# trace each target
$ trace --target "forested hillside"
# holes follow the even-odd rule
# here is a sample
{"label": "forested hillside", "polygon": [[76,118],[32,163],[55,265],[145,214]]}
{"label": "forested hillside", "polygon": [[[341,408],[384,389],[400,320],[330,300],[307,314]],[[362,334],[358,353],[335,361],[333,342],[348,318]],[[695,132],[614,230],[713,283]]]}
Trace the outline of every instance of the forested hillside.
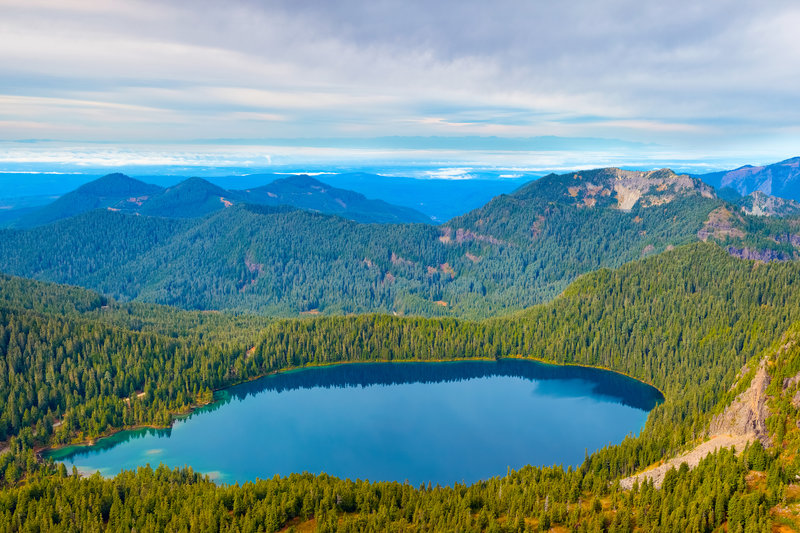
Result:
{"label": "forested hillside", "polygon": [[245,202],[261,205],[289,205],[316,212],[338,215],[361,223],[432,223],[431,218],[412,208],[397,206],[381,200],[368,199],[364,195],[348,190],[332,187],[310,176],[299,175],[277,179],[266,185],[239,191]]}
{"label": "forested hillside", "polygon": [[[773,506],[787,498],[785,486],[800,466],[789,455],[754,448],[740,458],[721,451],[694,470],[673,471],[660,491],[648,485],[624,492],[613,481],[671,454],[702,437],[711,416],[739,391],[730,388],[746,361],[766,353],[785,359],[797,351],[776,351],[785,341],[784,333],[800,316],[800,267],[795,262],[762,264],[735,259],[713,244],[694,244],[613,270],[604,270],[584,276],[555,301],[509,317],[476,322],[379,316],[337,317],[281,321],[268,325],[252,322],[249,336],[227,337],[226,314],[190,335],[169,336],[146,327],[139,333],[125,323],[126,307],[85,291],[3,277],[1,349],[5,355],[1,398],[10,398],[2,407],[4,433],[12,436],[11,453],[2,457],[6,483],[20,488],[6,489],[0,498],[7,522],[27,520],[49,527],[69,528],[99,522],[121,527],[161,528],[184,523],[215,523],[224,528],[260,523],[273,531],[292,521],[312,519],[322,529],[348,523],[353,527],[409,527],[514,530],[558,524],[594,531],[601,527],[673,530],[696,527],[703,531],[727,522],[730,531],[746,525],[762,530]],[[607,366],[654,384],[663,390],[667,400],[652,412],[642,435],[593,454],[579,470],[529,468],[469,487],[418,489],[397,484],[350,483],[321,476],[301,476],[220,489],[188,472],[142,471],[107,481],[96,478],[78,480],[32,463],[26,446],[92,436],[122,425],[169,422],[170,414],[209,400],[211,390],[274,370],[306,364],[353,360],[447,359],[479,356],[524,356],[552,361]],[[783,439],[795,439],[795,407],[782,407]],[[195,501],[200,497],[218,502],[197,515],[177,501]],[[766,485],[752,486],[750,470],[766,471]],[[65,504],[78,511],[66,516],[46,509]],[[196,319],[178,319],[165,313],[162,328]],[[790,375],[797,363],[791,357],[781,375]],[[81,493],[99,504],[79,503]],[[163,495],[151,500],[142,489]],[[101,318],[104,304],[112,317]]]}
{"label": "forested hillside", "polygon": [[[710,214],[726,205],[702,182],[666,170],[648,173],[605,170],[541,178],[511,195],[498,197],[485,206],[439,227],[419,224],[360,224],[340,218],[287,208],[235,204],[199,219],[170,219],[97,211],[28,230],[0,231],[0,270],[17,275],[84,286],[123,300],[136,300],[200,310],[232,310],[286,316],[308,313],[337,314],[370,312],[479,318],[521,309],[553,298],[579,275],[603,267],[611,267],[702,238],[728,242],[731,247],[765,249],[794,247],[765,234],[754,245],[740,242],[752,217],[737,214],[728,222],[729,231],[718,230]],[[173,188],[208,191],[196,181]],[[204,195],[216,206],[219,198]]]}

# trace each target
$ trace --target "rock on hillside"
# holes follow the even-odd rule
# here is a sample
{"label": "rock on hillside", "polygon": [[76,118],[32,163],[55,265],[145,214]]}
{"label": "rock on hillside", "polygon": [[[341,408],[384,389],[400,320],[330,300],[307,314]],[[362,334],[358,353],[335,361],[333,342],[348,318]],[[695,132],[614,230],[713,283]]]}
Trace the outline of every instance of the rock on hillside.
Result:
{"label": "rock on hillside", "polygon": [[767,404],[767,389],[771,380],[766,368],[766,358],[760,362],[755,374],[748,388],[738,396],[723,412],[712,419],[709,429],[709,437],[726,436],[743,437],[749,440],[759,439],[766,447],[770,444],[770,440],[766,424],[766,420],[769,415]]}
{"label": "rock on hillside", "polygon": [[743,238],[745,234],[741,227],[743,223],[742,215],[736,214],[726,207],[719,207],[710,212],[701,229],[698,231],[697,236],[701,241],[706,241],[710,238],[716,240],[720,240],[728,238]]}
{"label": "rock on hillside", "polygon": [[609,207],[629,212],[637,203],[642,207],[651,207],[669,203],[680,197],[698,195],[708,199],[716,196],[712,187],[695,178],[685,175],[678,175],[668,169],[649,171],[633,171],[616,168],[605,168],[562,175],[551,174],[522,188],[514,196],[524,197],[537,194],[544,194],[575,205],[587,207]]}
{"label": "rock on hillside", "polygon": [[795,216],[800,215],[800,203],[792,200],[772,196],[760,191],[755,191],[741,199],[738,203],[745,214],[757,216],[767,216],[778,217]]}
{"label": "rock on hillside", "polygon": [[771,381],[766,367],[768,358],[763,358],[747,389],[739,395],[723,412],[712,419],[708,432],[708,439],[689,451],[662,463],[641,473],[624,479],[619,482],[624,489],[631,489],[636,481],[641,482],[648,478],[656,487],[660,487],[667,472],[673,468],[678,469],[683,462],[691,468],[696,467],[703,458],[721,448],[734,448],[740,452],[750,443],[759,440],[766,446],[771,444],[766,422],[769,415],[767,390]]}

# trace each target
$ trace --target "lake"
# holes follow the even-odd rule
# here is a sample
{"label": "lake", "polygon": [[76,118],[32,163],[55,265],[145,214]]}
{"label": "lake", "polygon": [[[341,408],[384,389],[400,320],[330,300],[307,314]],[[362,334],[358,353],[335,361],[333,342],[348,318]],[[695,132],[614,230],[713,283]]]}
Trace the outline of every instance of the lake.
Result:
{"label": "lake", "polygon": [[516,359],[494,361],[467,361],[436,363],[362,363],[309,368],[273,375],[218,392],[218,401],[179,420],[169,429],[125,431],[99,441],[96,445],[62,448],[49,455],[84,473],[97,471],[107,476],[143,465],[189,466],[223,484],[306,471],[376,481],[404,481],[439,484],[470,483],[527,465],[581,465],[586,454],[641,430],[650,411],[663,397],[653,387],[613,372],[574,366],[558,366]]}

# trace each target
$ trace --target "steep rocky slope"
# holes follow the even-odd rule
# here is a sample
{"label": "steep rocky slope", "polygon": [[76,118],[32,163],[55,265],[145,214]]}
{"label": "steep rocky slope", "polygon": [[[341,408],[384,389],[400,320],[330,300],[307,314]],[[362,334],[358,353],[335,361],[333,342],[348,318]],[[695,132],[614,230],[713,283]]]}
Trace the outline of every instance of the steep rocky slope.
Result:
{"label": "steep rocky slope", "polygon": [[800,204],[796,201],[769,195],[761,191],[754,191],[741,199],[737,203],[745,214],[756,216],[787,217],[800,215]]}
{"label": "steep rocky slope", "polygon": [[[638,481],[651,480],[656,487],[660,487],[669,469],[678,469],[683,462],[693,469],[707,456],[721,448],[733,448],[739,453],[756,441],[767,449],[781,450],[786,461],[800,461],[797,454],[800,449],[800,324],[796,324],[757,361],[745,366],[740,373],[738,380],[731,389],[733,393],[740,391],[722,412],[712,418],[702,441],[690,450],[652,466],[639,474],[621,480],[621,487],[629,489]],[[796,470],[797,465],[790,467]]]}
{"label": "steep rocky slope", "polygon": [[734,189],[740,194],[744,196],[756,191],[760,191],[767,194],[789,199],[800,201],[800,157],[795,157],[777,163],[761,166],[746,165],[733,170],[711,173],[698,176],[706,182],[718,188],[727,187]]}

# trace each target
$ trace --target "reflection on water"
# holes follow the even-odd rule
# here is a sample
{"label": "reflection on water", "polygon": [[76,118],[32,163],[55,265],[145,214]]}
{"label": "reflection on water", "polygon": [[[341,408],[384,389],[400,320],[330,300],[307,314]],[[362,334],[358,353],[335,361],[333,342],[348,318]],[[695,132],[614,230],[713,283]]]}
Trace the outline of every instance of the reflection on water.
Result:
{"label": "reflection on water", "polygon": [[221,482],[241,481],[298,471],[325,472],[343,477],[447,483],[483,479],[526,464],[580,464],[586,449],[591,451],[641,429],[648,412],[663,398],[655,388],[610,371],[571,366],[558,366],[517,359],[493,361],[465,361],[441,363],[369,363],[310,368],[273,375],[219,392],[217,401],[176,422],[173,428],[127,431],[99,441],[96,445],[58,449],[49,455],[85,472],[98,471],[105,476],[146,464],[189,465]]}
{"label": "reflection on water", "polygon": [[226,402],[233,398],[240,399],[266,391],[282,392],[304,388],[323,387],[364,387],[374,385],[395,385],[415,383],[435,383],[461,381],[485,377],[504,376],[542,382],[537,390],[541,394],[560,396],[571,396],[589,394],[606,398],[634,408],[649,411],[663,399],[658,391],[650,386],[617,373],[599,369],[576,366],[551,365],[522,359],[502,359],[495,361],[461,361],[441,363],[378,363],[344,364],[325,367],[315,367],[273,375],[227,389],[221,399]]}

